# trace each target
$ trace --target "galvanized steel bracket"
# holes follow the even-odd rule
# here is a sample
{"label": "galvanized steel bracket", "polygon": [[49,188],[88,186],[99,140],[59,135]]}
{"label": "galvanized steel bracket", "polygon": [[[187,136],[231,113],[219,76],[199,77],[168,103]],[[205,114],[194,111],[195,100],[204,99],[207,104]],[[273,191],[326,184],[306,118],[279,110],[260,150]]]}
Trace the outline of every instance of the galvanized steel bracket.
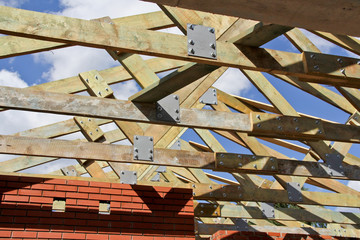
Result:
{"label": "galvanized steel bracket", "polygon": [[344,172],[342,162],[344,157],[339,154],[326,154],[326,163],[324,164],[320,164],[320,165],[330,176],[334,176],[338,177],[340,176],[344,176]]}
{"label": "galvanized steel bracket", "polygon": [[153,161],[154,153],[154,148],[153,137],[145,136],[136,136],[135,134],[134,139],[134,147],[133,152],[134,160],[140,160],[149,161]]}
{"label": "galvanized steel bracket", "polygon": [[301,187],[299,183],[295,182],[288,182],[287,185],[288,198],[290,202],[302,202],[303,200],[302,194],[301,191]]}
{"label": "galvanized steel bracket", "polygon": [[67,167],[61,168],[61,170],[65,176],[79,176],[79,175],[74,166],[69,166]]}
{"label": "galvanized steel bracket", "polygon": [[137,184],[137,175],[136,171],[121,171],[120,174],[120,183],[124,184],[128,184],[133,185]]}
{"label": "galvanized steel bracket", "polygon": [[188,55],[193,56],[213,59],[217,59],[216,41],[215,30],[215,29],[211,27],[207,27],[200,25],[191,24],[187,24]]}
{"label": "galvanized steel bracket", "polygon": [[156,172],[161,173],[162,173],[167,171],[167,167],[165,166],[159,166],[156,171]]}
{"label": "galvanized steel bracket", "polygon": [[181,150],[181,144],[180,140],[177,140],[170,148],[170,149],[177,150]]}
{"label": "galvanized steel bracket", "polygon": [[201,103],[215,105],[217,105],[217,93],[216,89],[208,89],[200,98],[199,100],[200,102]]}
{"label": "galvanized steel bracket", "polygon": [[150,180],[153,182],[159,182],[160,180],[160,174],[158,171],[155,176]]}
{"label": "galvanized steel bracket", "polygon": [[275,218],[275,213],[274,204],[272,203],[268,203],[262,202],[260,203],[261,209],[261,210],[264,216],[268,218],[268,219]]}
{"label": "galvanized steel bracket", "polygon": [[180,112],[179,97],[176,95],[170,95],[160,100],[156,103],[156,116],[158,120],[172,122],[180,122]]}

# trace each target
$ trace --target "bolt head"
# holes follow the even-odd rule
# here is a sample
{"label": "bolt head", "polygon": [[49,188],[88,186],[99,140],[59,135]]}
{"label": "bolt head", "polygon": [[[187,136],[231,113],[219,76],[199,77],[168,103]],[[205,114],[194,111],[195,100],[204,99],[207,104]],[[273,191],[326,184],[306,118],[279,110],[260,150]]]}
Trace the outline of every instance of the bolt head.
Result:
{"label": "bolt head", "polygon": [[224,165],[225,164],[221,161],[220,160],[220,165]]}
{"label": "bolt head", "polygon": [[215,33],[215,32],[214,28],[209,28],[209,32],[211,33]]}
{"label": "bolt head", "polygon": [[345,75],[345,69],[341,69],[340,72]]}
{"label": "bolt head", "polygon": [[188,51],[189,54],[194,54],[195,52],[193,48],[189,48]]}
{"label": "bolt head", "polygon": [[216,57],[216,53],[214,52],[212,52],[211,55],[212,57]]}
{"label": "bolt head", "polygon": [[174,97],[175,100],[178,100],[178,96],[176,94]]}
{"label": "bolt head", "polygon": [[316,65],[313,67],[315,70],[319,70],[319,67],[320,66]]}
{"label": "bolt head", "polygon": [[275,166],[271,166],[271,169],[274,170],[275,170]]}
{"label": "bolt head", "polygon": [[259,124],[258,122],[257,127],[259,127],[260,129],[261,125],[260,122]]}
{"label": "bolt head", "polygon": [[192,40],[190,40],[188,41],[190,45],[194,45],[194,41]]}

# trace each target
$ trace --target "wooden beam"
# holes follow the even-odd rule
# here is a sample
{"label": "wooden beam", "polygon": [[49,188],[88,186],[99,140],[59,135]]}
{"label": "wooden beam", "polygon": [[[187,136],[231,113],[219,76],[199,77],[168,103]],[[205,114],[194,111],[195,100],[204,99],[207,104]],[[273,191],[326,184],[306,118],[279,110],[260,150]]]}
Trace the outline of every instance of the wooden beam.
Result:
{"label": "wooden beam", "polygon": [[[217,41],[217,45],[218,53],[217,60],[188,56],[187,51],[187,40],[185,36],[152,31],[135,29],[92,21],[83,20],[11,8],[2,6],[0,9],[0,13],[2,17],[0,23],[0,33],[8,34],[78,45],[122,51],[171,58],[219,66],[219,65],[261,71],[283,74],[288,74],[309,79],[309,81],[325,81],[332,85],[341,83],[360,86],[356,72],[360,71],[360,65],[356,65],[357,59],[347,58],[342,57],[347,65],[345,67],[348,74],[345,76],[337,73],[342,68],[333,64],[326,68],[320,68],[319,71],[311,71],[311,68],[304,68],[303,60],[301,54],[292,53],[266,49],[262,49],[242,46],[238,47],[229,42]],[[336,61],[339,56],[323,55],[319,55],[326,62]],[[22,21],[16,21],[15,19],[19,14],[22,15]],[[81,35],[75,30],[81,28],[82,30]],[[38,26],[35,30],[30,26]],[[132,41],[135,37],[138,41]]]}
{"label": "wooden beam", "polygon": [[277,24],[295,27],[299,27],[347,35],[351,35],[360,37],[360,30],[356,29],[359,19],[360,3],[349,0],[343,0],[329,3],[327,0],[314,1],[306,0],[301,2],[294,0],[287,1],[273,0],[265,2],[260,0],[249,2],[244,0],[236,1],[224,1],[220,2],[215,0],[183,0],[179,1],[171,0],[143,0],[150,2],[177,7],[215,13],[220,14],[239,17]]}
{"label": "wooden beam", "polygon": [[345,177],[333,176],[326,172],[321,166],[326,164],[306,161],[299,161],[258,156],[226,153],[216,153],[216,157],[212,153],[202,152],[198,152],[155,148],[154,152],[155,160],[152,162],[147,162],[134,160],[132,146],[117,145],[87,142],[21,137],[0,135],[0,153],[33,156],[51,157],[77,159],[96,160],[103,161],[144,164],[165,165],[181,167],[187,167],[209,169],[217,171],[237,172],[272,175],[277,174],[311,177],[332,178],[355,180],[360,180],[360,168],[357,166],[344,166]]}

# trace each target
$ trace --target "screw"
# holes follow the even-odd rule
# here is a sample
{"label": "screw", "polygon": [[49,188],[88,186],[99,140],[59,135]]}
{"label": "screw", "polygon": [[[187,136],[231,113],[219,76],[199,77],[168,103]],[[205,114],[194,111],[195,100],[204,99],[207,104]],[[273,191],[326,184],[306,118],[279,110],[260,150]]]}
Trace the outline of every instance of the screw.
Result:
{"label": "screw", "polygon": [[228,195],[225,193],[223,193],[223,197],[226,197]]}
{"label": "screw", "polygon": [[275,119],[280,121],[281,119],[281,117],[277,116],[279,117],[275,117],[277,118]]}
{"label": "screw", "polygon": [[190,54],[194,54],[195,52],[193,48],[189,48],[188,51]]}
{"label": "screw", "polygon": [[282,130],[282,127],[280,126],[276,127],[280,130]]}
{"label": "screw", "polygon": [[345,75],[345,69],[341,69],[340,72]]}
{"label": "screw", "polygon": [[210,43],[210,47],[214,49],[216,48],[215,44],[213,42],[211,45]]}
{"label": "screw", "polygon": [[200,99],[200,103],[204,103],[203,99]]}
{"label": "screw", "polygon": [[97,133],[99,131],[97,127],[96,129]]}
{"label": "screw", "polygon": [[317,132],[320,134],[322,134],[322,131],[320,130]]}
{"label": "screw", "polygon": [[138,159],[138,155],[137,154],[133,157],[136,159]]}
{"label": "screw", "polygon": [[213,188],[211,184],[209,187],[211,190]]}
{"label": "screw", "polygon": [[342,63],[343,61],[340,57],[339,59],[338,57],[337,62]]}
{"label": "screw", "polygon": [[296,127],[295,130],[298,131],[300,130],[299,127]]}
{"label": "screw", "polygon": [[125,174],[122,170],[121,174],[124,175]]}
{"label": "screw", "polygon": [[179,113],[179,110],[177,109],[176,108],[175,113]]}
{"label": "screw", "polygon": [[216,93],[216,89],[213,89],[213,92]]}
{"label": "screw", "polygon": [[178,96],[176,94],[174,97],[175,100],[178,100]]}
{"label": "screw", "polygon": [[212,57],[216,57],[216,53],[214,52],[212,52],[211,55]]}
{"label": "screw", "polygon": [[238,158],[242,158],[242,155],[238,154],[240,155],[237,155]]}
{"label": "screw", "polygon": [[213,101],[213,104],[216,104],[216,101]]}
{"label": "screw", "polygon": [[256,156],[252,156],[252,159],[256,159]]}
{"label": "screw", "polygon": [[261,125],[260,122],[259,124],[258,122],[257,127],[259,127],[260,129]]}
{"label": "screw", "polygon": [[271,169],[274,170],[275,170],[275,166],[271,166]]}
{"label": "screw", "polygon": [[210,192],[210,196],[213,196],[213,194],[214,193]]}
{"label": "screw", "polygon": [[159,118],[162,118],[163,116],[163,115],[159,113],[160,114],[157,114],[158,119]]}
{"label": "screw", "polygon": [[135,139],[138,140],[138,136],[136,136]]}
{"label": "screw", "polygon": [[311,59],[315,59],[315,54],[311,54],[310,57]]}
{"label": "screw", "polygon": [[96,75],[95,76],[95,77],[98,81],[98,76]]}
{"label": "screw", "polygon": [[153,153],[153,150],[151,149],[148,151],[151,153]]}
{"label": "screw", "polygon": [[220,160],[220,165],[224,165],[225,164],[221,161]]}
{"label": "screw", "polygon": [[195,184],[193,184],[192,187],[195,188]]}
{"label": "screw", "polygon": [[109,89],[107,88],[104,89],[107,91],[109,91]]}
{"label": "screw", "polygon": [[83,124],[83,121],[80,121],[81,124]]}
{"label": "screw", "polygon": [[292,119],[296,122],[298,122],[298,119],[296,118]]}
{"label": "screw", "polygon": [[200,210],[200,214],[203,214],[205,212],[201,211]]}
{"label": "screw", "polygon": [[215,214],[218,214],[217,210],[216,212],[215,210]]}
{"label": "screw", "polygon": [[89,83],[89,80],[87,78],[86,81],[87,82]]}
{"label": "screw", "polygon": [[189,29],[194,30],[194,25],[190,24]]}
{"label": "screw", "polygon": [[132,174],[137,175],[137,173],[135,172]]}
{"label": "screw", "polygon": [[195,194],[197,193],[193,192],[193,196],[197,195]]}
{"label": "screw", "polygon": [[99,90],[98,94],[101,96],[101,92]]}
{"label": "screw", "polygon": [[319,70],[319,66],[317,65],[315,65],[314,68],[315,70]]}
{"label": "screw", "polygon": [[241,167],[242,167],[242,163],[238,163],[238,166]]}
{"label": "screw", "polygon": [[274,162],[275,159],[274,158],[270,158],[270,161]]}
{"label": "screw", "polygon": [[209,32],[212,33],[216,32],[215,31],[214,28],[209,28]]}
{"label": "screw", "polygon": [[240,186],[237,187],[239,191],[241,188],[241,186]]}
{"label": "screw", "polygon": [[253,167],[256,169],[257,169],[257,165],[255,163]]}
{"label": "screw", "polygon": [[92,132],[90,132],[90,135],[92,135]]}
{"label": "screw", "polygon": [[223,158],[224,158],[224,154],[220,154],[220,157]]}
{"label": "screw", "polygon": [[257,117],[260,121],[260,118],[261,120],[260,115],[256,115],[256,119]]}
{"label": "screw", "polygon": [[189,40],[189,44],[192,45],[194,45],[194,41],[193,40]]}
{"label": "screw", "polygon": [[91,120],[89,117],[88,121],[90,122]]}

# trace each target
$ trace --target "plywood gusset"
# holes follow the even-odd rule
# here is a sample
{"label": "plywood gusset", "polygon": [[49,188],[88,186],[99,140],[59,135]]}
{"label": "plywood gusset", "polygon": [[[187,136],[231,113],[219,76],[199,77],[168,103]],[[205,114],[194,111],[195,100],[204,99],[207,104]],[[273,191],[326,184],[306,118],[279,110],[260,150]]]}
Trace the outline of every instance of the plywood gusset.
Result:
{"label": "plywood gusset", "polygon": [[[0,6],[0,33],[8,35],[0,37],[0,59],[74,46],[92,47],[106,50],[121,66],[98,71],[94,70],[72,77],[29,87],[24,89],[0,86],[0,111],[19,110],[69,115],[75,118],[9,135],[0,135],[0,153],[22,155],[0,163],[1,175],[27,175],[21,171],[62,159],[77,159],[79,164],[68,166],[76,170],[77,176],[65,176],[60,169],[45,175],[35,174],[30,176],[52,176],[90,181],[120,182],[121,170],[137,171],[138,184],[157,186],[192,188],[195,201],[196,230],[199,237],[205,237],[221,229],[240,230],[236,219],[247,219],[257,231],[266,231],[270,228],[289,233],[302,233],[306,227],[317,234],[353,237],[360,236],[360,214],[333,210],[322,206],[360,208],[360,193],[338,180],[360,180],[360,158],[348,152],[351,147],[358,148],[360,141],[360,59],[322,53],[298,27],[306,28],[313,33],[355,54],[360,55],[359,29],[356,25],[360,15],[350,15],[357,11],[343,13],[335,8],[311,1],[301,3],[309,6],[306,15],[297,13],[290,22],[286,20],[297,6],[287,7],[288,11],[279,12],[274,6],[267,13],[230,5],[230,1],[224,1],[222,8],[218,7],[219,1],[181,1],[149,0],[158,3],[162,11],[114,19],[106,18],[85,20]],[[269,74],[337,108],[350,116],[346,123],[339,123],[298,112],[263,73]],[[214,27],[216,36],[217,60],[187,55],[187,23]],[[231,95],[214,87],[214,83],[230,68],[237,68],[270,103],[265,103],[240,96]],[[112,144],[126,139],[133,145],[135,135],[152,136],[154,143],[154,157],[153,162],[134,160],[133,146]],[[157,118],[155,102],[171,94],[176,94],[179,99],[181,120],[177,122],[162,121]],[[112,85],[134,79],[142,89],[125,101],[114,98]],[[300,53],[268,49],[260,46],[280,36],[285,36]],[[288,182],[297,182],[302,188],[306,183],[322,189],[314,192],[301,188],[302,202],[295,202],[288,198]],[[205,110],[200,98],[210,88],[216,89],[218,103]],[[276,207],[272,219],[262,213],[261,202],[292,204],[295,208]],[[218,135],[249,150],[248,154],[228,153]],[[304,154],[304,159],[291,158],[267,142]],[[335,157],[341,160],[343,174],[334,174],[329,167]],[[190,128],[205,144],[199,143],[195,140],[186,141],[180,138]],[[85,138],[70,141],[55,139],[81,131]],[[156,31],[176,26],[185,36]],[[289,6],[296,2],[262,1],[261,4]],[[331,9],[326,21],[313,19],[321,12]],[[100,126],[114,122],[117,129],[103,132]],[[181,150],[169,149],[178,139],[181,144]],[[327,228],[312,227],[309,223],[327,223]],[[166,172],[157,173],[158,166],[167,166]],[[224,172],[232,175],[230,180],[216,172]],[[140,54],[155,57],[144,61]],[[161,78],[156,74],[174,70]],[[350,1],[344,0],[335,4],[348,5]],[[159,175],[159,181],[151,181],[155,175]],[[76,95],[87,91],[90,96]],[[354,4],[352,8],[359,10],[359,4]],[[274,180],[262,177],[263,175],[272,176]],[[337,88],[336,92],[323,84]],[[341,23],[346,18],[346,26]]]}

